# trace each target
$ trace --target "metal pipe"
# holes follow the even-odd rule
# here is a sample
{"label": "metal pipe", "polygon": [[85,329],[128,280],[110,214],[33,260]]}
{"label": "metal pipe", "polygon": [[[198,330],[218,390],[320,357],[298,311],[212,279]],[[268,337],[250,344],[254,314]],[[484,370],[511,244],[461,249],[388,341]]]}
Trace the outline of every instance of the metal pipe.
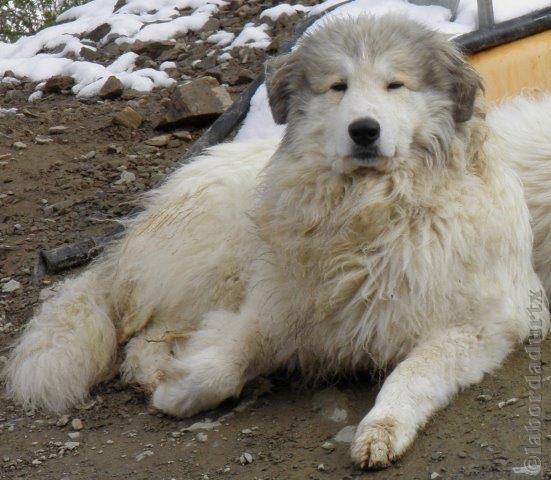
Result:
{"label": "metal pipe", "polygon": [[494,19],[493,4],[492,0],[477,0],[478,10],[478,26],[479,30],[484,29],[491,28],[494,24]]}

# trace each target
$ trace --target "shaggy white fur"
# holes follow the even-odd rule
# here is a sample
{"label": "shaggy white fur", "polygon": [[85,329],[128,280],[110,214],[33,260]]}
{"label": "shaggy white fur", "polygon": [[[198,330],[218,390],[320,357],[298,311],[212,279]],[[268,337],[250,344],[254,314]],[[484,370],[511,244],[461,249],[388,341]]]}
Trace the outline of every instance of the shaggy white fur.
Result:
{"label": "shaggy white fur", "polygon": [[[404,452],[433,411],[446,405],[458,390],[481,380],[483,374],[499,366],[516,343],[524,341],[538,325],[543,336],[550,326],[545,294],[541,293],[540,325],[531,324],[527,312],[532,292],[543,291],[532,265],[532,235],[520,175],[532,210],[536,240],[535,264],[549,292],[551,285],[551,202],[550,97],[516,100],[494,111],[485,122],[482,107],[474,105],[479,79],[446,40],[406,21],[391,19],[338,20],[310,34],[290,56],[277,60],[267,80],[275,116],[290,123],[283,142],[234,143],[217,146],[173,174],[163,186],[148,195],[145,211],[129,223],[126,237],[85,273],[62,284],[59,295],[44,304],[14,348],[5,373],[9,395],[26,406],[63,411],[85,398],[90,387],[113,373],[117,344],[125,347],[121,378],[152,393],[153,406],[175,416],[189,416],[239,394],[246,381],[281,368],[298,369],[310,379],[369,369],[392,369],[379,394],[375,405],[358,426],[351,457],[363,467],[384,467]],[[381,124],[381,138],[367,151],[359,152],[335,121],[350,122],[363,112]],[[328,60],[316,56],[329,42],[336,52]],[[360,113],[348,98],[364,98]]]}

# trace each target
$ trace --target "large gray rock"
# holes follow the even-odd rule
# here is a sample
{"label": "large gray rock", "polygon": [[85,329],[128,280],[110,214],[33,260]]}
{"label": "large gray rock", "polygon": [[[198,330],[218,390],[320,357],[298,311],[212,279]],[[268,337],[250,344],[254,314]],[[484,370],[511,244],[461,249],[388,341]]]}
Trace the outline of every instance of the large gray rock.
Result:
{"label": "large gray rock", "polygon": [[198,126],[207,124],[213,121],[225,111],[231,105],[232,100],[226,88],[220,85],[216,79],[212,77],[205,76],[182,86],[177,87],[171,96],[166,112],[158,124],[158,128],[172,128],[183,125],[193,125]]}

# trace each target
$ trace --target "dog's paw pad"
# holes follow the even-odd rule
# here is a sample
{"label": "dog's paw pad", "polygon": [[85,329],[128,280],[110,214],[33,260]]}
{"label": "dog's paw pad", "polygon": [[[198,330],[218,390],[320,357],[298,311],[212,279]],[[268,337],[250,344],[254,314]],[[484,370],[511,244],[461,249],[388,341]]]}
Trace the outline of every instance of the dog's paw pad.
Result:
{"label": "dog's paw pad", "polygon": [[351,454],[354,461],[359,464],[362,468],[377,469],[388,467],[395,458],[392,435],[387,426],[374,424],[372,425],[360,426],[357,432],[351,448]]}

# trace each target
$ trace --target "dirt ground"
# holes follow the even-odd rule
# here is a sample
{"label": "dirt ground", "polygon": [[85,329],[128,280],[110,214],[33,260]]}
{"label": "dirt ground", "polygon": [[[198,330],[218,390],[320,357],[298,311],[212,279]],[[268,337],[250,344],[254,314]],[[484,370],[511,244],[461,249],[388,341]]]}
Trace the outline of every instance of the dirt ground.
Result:
{"label": "dirt ground", "polygon": [[[551,341],[542,345],[544,370],[540,399],[529,398],[530,388],[526,381],[530,359],[520,346],[499,371],[485,378],[482,383],[461,393],[454,402],[431,420],[407,454],[388,470],[379,472],[362,472],[349,461],[346,435],[372,406],[380,384],[369,379],[341,382],[308,390],[295,378],[267,378],[248,386],[241,400],[188,420],[174,419],[149,411],[146,398],[114,381],[95,390],[85,408],[69,412],[67,417],[49,416],[39,412],[27,412],[0,396],[0,479],[228,479],[438,479],[503,479],[527,477],[521,470],[529,456],[524,450],[529,444],[529,408],[539,412],[541,443],[542,472],[534,478],[551,478]],[[5,362],[9,347],[40,301],[59,277],[50,276],[36,282],[32,279],[36,252],[106,231],[138,204],[140,194],[159,182],[202,130],[189,130],[190,135],[175,135],[166,147],[152,147],[143,142],[158,134],[153,128],[168,92],[158,92],[110,101],[78,100],[70,95],[51,95],[35,105],[25,103],[30,90],[12,94],[2,91],[3,106],[18,108],[19,114],[0,118],[0,289],[14,279],[21,287],[0,295],[0,363]],[[130,105],[147,120],[135,131],[111,124],[112,114]],[[48,129],[60,125],[68,128],[56,135]],[[52,142],[37,143],[38,136],[47,136]],[[244,85],[229,90],[235,96]],[[259,71],[261,58],[250,70]],[[215,423],[196,425],[208,418]]]}

